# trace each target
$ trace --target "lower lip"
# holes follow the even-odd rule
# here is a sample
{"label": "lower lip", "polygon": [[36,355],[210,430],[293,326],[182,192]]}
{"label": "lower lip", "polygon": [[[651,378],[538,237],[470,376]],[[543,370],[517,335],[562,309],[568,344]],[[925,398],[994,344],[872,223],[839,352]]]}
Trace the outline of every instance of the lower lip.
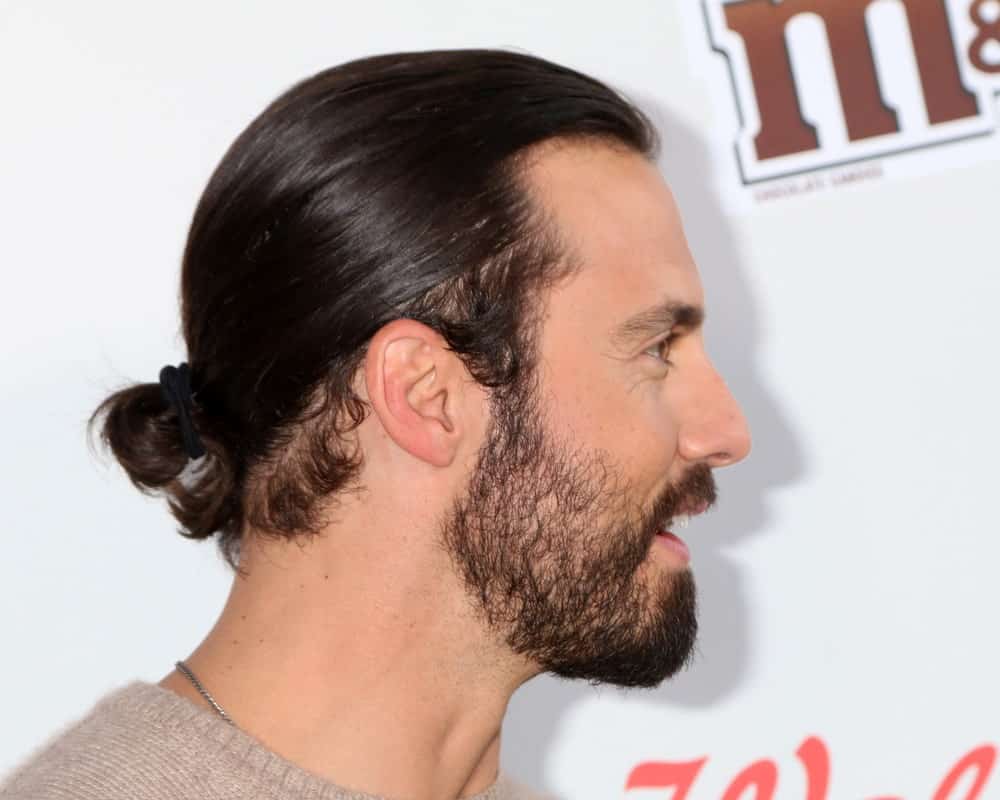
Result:
{"label": "lower lip", "polygon": [[655,538],[658,545],[668,550],[682,560],[684,564],[690,563],[690,552],[685,542],[669,531],[661,531],[657,532]]}

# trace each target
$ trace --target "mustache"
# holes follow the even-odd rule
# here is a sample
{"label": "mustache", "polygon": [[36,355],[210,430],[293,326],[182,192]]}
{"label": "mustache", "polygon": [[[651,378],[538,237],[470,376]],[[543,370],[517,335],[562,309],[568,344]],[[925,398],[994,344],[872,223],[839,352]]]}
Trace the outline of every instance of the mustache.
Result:
{"label": "mustache", "polygon": [[676,515],[683,508],[696,508],[704,506],[708,509],[713,507],[717,500],[717,489],[711,468],[705,464],[695,464],[681,478],[667,489],[656,507],[654,519],[656,523]]}

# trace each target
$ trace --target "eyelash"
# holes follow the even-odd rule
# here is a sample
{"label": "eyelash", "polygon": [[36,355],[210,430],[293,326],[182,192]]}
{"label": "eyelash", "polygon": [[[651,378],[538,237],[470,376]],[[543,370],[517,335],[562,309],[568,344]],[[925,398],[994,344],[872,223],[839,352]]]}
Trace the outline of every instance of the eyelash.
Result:
{"label": "eyelash", "polygon": [[[662,349],[663,345],[670,345],[678,338],[678,334],[672,334],[659,340],[649,347],[644,353],[648,354],[655,350],[659,353]],[[664,364],[670,367],[674,367],[674,364],[667,358],[663,358],[658,354],[652,357],[659,359]],[[667,351],[669,355],[670,350],[668,346]]]}

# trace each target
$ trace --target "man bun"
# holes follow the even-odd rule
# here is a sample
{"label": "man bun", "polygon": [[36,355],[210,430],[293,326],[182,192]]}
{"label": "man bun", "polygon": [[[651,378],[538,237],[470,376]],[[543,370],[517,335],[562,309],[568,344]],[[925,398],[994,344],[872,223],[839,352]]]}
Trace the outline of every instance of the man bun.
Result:
{"label": "man bun", "polygon": [[207,420],[196,404],[192,408],[192,421],[205,452],[202,457],[193,461],[185,447],[178,411],[167,400],[160,384],[139,383],[114,392],[101,403],[88,420],[88,432],[92,437],[96,430],[102,445],[111,452],[133,484],[145,494],[165,497],[172,513],[181,526],[180,533],[190,539],[204,539],[233,525],[235,480],[230,459],[206,429]]}

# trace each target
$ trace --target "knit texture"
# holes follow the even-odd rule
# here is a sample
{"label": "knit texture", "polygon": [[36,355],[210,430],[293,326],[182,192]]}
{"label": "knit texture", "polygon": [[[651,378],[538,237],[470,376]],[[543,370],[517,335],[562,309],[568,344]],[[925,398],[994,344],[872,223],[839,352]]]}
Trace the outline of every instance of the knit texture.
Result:
{"label": "knit texture", "polygon": [[[273,800],[390,800],[342,787],[305,770],[264,747],[261,743],[214,713],[156,684],[136,680],[103,696],[87,714],[55,735],[0,783],[0,797],[9,800]],[[501,773],[495,784],[467,800],[544,800]]]}

